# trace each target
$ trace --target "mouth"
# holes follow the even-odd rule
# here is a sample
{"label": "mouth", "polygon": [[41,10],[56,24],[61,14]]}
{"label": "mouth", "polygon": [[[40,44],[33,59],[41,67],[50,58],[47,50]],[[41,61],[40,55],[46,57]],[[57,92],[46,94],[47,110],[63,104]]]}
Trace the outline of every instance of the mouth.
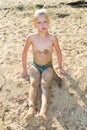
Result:
{"label": "mouth", "polygon": [[42,30],[46,30],[45,26],[43,29],[42,27]]}

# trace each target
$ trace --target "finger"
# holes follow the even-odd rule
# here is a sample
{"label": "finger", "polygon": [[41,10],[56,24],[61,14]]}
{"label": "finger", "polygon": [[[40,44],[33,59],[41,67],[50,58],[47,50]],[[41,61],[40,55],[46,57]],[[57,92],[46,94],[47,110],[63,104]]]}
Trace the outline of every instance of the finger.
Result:
{"label": "finger", "polygon": [[58,77],[63,78],[63,74],[60,72],[56,73],[58,74]]}
{"label": "finger", "polygon": [[61,70],[61,72],[63,75],[67,75],[67,72],[65,70]]}
{"label": "finger", "polygon": [[23,74],[21,75],[23,79],[24,78],[26,77],[26,74]]}

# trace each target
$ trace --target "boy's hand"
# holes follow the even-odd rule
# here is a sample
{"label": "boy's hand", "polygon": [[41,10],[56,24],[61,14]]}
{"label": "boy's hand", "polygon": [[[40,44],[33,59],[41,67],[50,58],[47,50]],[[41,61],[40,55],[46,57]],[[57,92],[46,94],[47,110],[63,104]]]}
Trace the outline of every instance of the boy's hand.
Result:
{"label": "boy's hand", "polygon": [[65,77],[67,74],[67,73],[64,69],[60,68],[58,70],[58,74],[61,78],[64,74]]}
{"label": "boy's hand", "polygon": [[27,70],[23,70],[22,75],[22,76],[24,79],[27,75]]}
{"label": "boy's hand", "polygon": [[67,72],[63,69],[59,69],[59,70],[61,73],[62,74],[66,76]]}

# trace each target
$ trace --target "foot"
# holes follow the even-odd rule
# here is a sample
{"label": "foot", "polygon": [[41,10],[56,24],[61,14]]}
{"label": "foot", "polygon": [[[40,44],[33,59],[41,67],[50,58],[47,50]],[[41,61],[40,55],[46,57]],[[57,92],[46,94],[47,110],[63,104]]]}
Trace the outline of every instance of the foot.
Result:
{"label": "foot", "polygon": [[41,113],[40,114],[39,112],[38,117],[44,121],[47,121],[47,118],[45,114]]}
{"label": "foot", "polygon": [[25,117],[28,118],[29,118],[33,117],[36,113],[36,111],[34,107],[30,107],[28,111],[28,112]]}

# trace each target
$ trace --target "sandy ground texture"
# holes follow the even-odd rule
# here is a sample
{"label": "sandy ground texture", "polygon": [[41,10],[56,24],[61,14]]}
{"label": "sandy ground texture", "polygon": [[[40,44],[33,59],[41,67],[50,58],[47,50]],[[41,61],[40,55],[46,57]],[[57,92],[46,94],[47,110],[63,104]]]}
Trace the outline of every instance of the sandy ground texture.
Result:
{"label": "sandy ground texture", "polygon": [[[75,2],[77,0],[20,0],[14,1],[16,0],[0,0],[0,130],[87,130],[87,5],[87,1],[79,4],[78,5],[74,4],[72,6],[71,2]],[[28,110],[28,100],[29,82],[29,78],[27,77],[24,79],[20,77],[22,69],[21,56],[27,36],[34,31],[32,24],[32,17],[36,4],[44,4],[46,9],[47,9],[51,19],[50,31],[58,36],[59,41],[63,56],[63,63],[64,69],[66,69],[68,73],[67,77],[59,78],[57,72],[58,67],[55,53],[54,51],[53,58],[53,64],[55,71],[53,79],[50,90],[50,98],[48,110],[47,112],[48,122],[44,122],[39,120],[35,117],[25,120],[24,116]],[[39,112],[41,101],[41,91],[39,87],[38,94],[37,109]],[[29,53],[28,64],[30,64],[32,60],[31,49],[30,47]]]}

